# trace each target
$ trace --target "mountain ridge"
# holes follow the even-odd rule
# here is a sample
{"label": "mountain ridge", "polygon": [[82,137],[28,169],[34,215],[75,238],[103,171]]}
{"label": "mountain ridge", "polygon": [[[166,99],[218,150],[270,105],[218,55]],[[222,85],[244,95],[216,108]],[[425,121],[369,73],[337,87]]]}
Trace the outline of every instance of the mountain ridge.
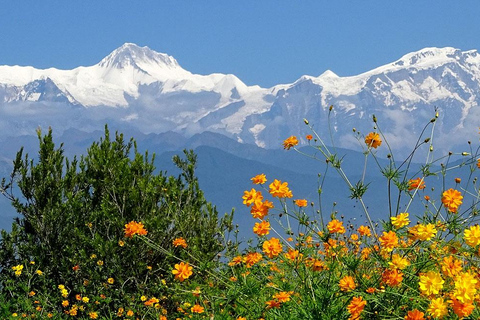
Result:
{"label": "mountain ridge", "polygon": [[[245,85],[236,75],[215,73],[204,75],[194,74],[184,69],[172,56],[130,43],[126,43],[112,52],[95,65],[66,70],[13,66],[0,66],[0,118],[0,131],[12,134],[16,131],[23,133],[29,128],[52,125],[61,131],[73,127],[94,130],[102,129],[105,123],[114,124],[118,127],[134,128],[144,133],[178,132],[188,138],[196,134],[209,131],[219,133],[243,143],[254,144],[263,148],[279,148],[283,139],[290,135],[301,135],[308,133],[302,119],[308,118],[323,137],[332,133],[341,140],[340,147],[359,149],[357,138],[350,132],[355,127],[361,134],[372,130],[374,126],[369,119],[374,113],[384,127],[384,135],[395,149],[406,150],[411,148],[415,137],[436,111],[440,111],[437,127],[439,139],[444,141],[443,150],[451,143],[455,149],[461,146],[453,137],[471,135],[480,117],[478,107],[480,100],[480,57],[476,50],[463,51],[452,47],[438,48],[426,48],[404,55],[396,61],[355,76],[341,77],[329,70],[316,77],[306,75],[289,84],[281,84],[268,88]],[[301,143],[306,145],[306,140],[301,138]]]}

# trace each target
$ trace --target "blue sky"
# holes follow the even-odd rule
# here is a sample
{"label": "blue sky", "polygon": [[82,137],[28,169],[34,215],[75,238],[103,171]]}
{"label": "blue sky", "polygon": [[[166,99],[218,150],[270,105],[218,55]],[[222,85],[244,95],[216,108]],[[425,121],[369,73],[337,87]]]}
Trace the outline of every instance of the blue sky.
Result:
{"label": "blue sky", "polygon": [[451,46],[464,50],[480,49],[480,1],[409,1],[341,1],[304,0],[300,1],[245,0],[239,1],[162,1],[158,0],[132,1],[91,1],[87,0],[77,1],[7,1],[2,2],[0,10],[0,65],[31,65],[38,68],[54,67],[66,70],[81,65],[93,65],[124,42],[132,42],[174,56],[184,68],[194,73],[207,74],[217,72],[234,74],[249,85],[258,84],[264,87],[293,82],[304,74],[317,76],[329,69],[341,76],[354,75],[395,60],[409,52],[432,46],[442,47]]}

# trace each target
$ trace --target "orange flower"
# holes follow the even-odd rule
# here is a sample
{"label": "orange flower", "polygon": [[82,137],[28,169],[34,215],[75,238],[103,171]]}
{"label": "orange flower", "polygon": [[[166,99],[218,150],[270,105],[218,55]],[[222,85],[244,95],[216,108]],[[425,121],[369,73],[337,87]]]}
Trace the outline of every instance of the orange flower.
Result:
{"label": "orange flower", "polygon": [[295,146],[298,145],[298,139],[294,136],[290,136],[290,137],[285,140],[284,139],[283,146],[284,144],[284,149],[289,150],[290,148]]}
{"label": "orange flower", "polygon": [[256,190],[252,188],[250,191],[244,191],[244,194],[242,198],[243,200],[243,205],[244,203],[247,207],[249,206],[257,201],[261,201],[263,198],[261,191],[256,191]]}
{"label": "orange flower", "polygon": [[310,141],[313,139],[313,136],[309,134],[307,136],[306,134],[306,138],[309,142]]}
{"label": "orange flower", "polygon": [[444,257],[441,263],[441,266],[442,272],[445,276],[453,278],[455,276],[462,271],[462,261],[456,259],[452,256],[447,256],[449,257]]}
{"label": "orange flower", "polygon": [[290,261],[294,261],[298,256],[299,258],[299,252],[298,250],[294,250],[290,248],[289,248],[287,253],[284,254],[285,258],[286,258]]}
{"label": "orange flower", "polygon": [[379,240],[382,246],[382,248],[386,249],[389,252],[393,250],[397,245],[398,247],[398,238],[395,232],[391,231],[387,232],[384,231],[381,237],[379,237]]}
{"label": "orange flower", "polygon": [[280,302],[276,300],[270,300],[266,302],[267,307],[266,307],[267,309],[278,308],[281,306],[281,302]]}
{"label": "orange flower", "polygon": [[250,252],[252,253],[248,253],[243,259],[244,263],[245,263],[247,268],[250,268],[257,263],[263,259],[261,258],[263,258],[261,254],[257,252]]}
{"label": "orange flower", "polygon": [[191,312],[194,313],[203,313],[204,311],[204,307],[201,306],[197,304],[196,304],[191,308]]}
{"label": "orange flower", "polygon": [[241,256],[237,256],[233,258],[232,259],[228,264],[228,266],[235,266],[241,263],[243,259]]}
{"label": "orange flower", "polygon": [[408,185],[408,190],[411,191],[415,189],[424,189],[425,187],[425,183],[423,179],[421,178],[415,178],[417,179],[413,179],[409,180]]}
{"label": "orange flower", "polygon": [[408,315],[403,318],[406,320],[424,320],[424,313],[419,311],[420,310],[415,309],[412,311],[410,311],[406,314]]}
{"label": "orange flower", "polygon": [[369,227],[367,226],[362,226],[364,225],[360,226],[357,230],[358,233],[362,236],[367,236],[367,237],[371,236],[371,231]]}
{"label": "orange flower", "polygon": [[271,228],[270,227],[270,223],[267,221],[262,221],[259,223],[255,223],[253,230],[254,233],[260,236],[263,236],[268,235]]}
{"label": "orange flower", "polygon": [[443,192],[441,200],[443,204],[447,209],[449,211],[453,213],[457,212],[458,208],[462,203],[462,202],[463,197],[460,192],[452,188],[449,189]]}
{"label": "orange flower", "polygon": [[336,233],[342,234],[346,232],[344,225],[343,227],[343,222],[340,221],[336,219],[333,219],[335,220],[331,220],[327,225],[327,228],[331,234]]}
{"label": "orange flower", "polygon": [[289,198],[293,197],[292,193],[288,187],[288,183],[287,182],[283,182],[283,183],[279,180],[275,179],[269,186],[270,191],[269,189],[270,194],[274,197],[283,198]]}
{"label": "orange flower", "polygon": [[278,238],[272,238],[269,240],[264,241],[262,248],[263,248],[263,252],[270,258],[274,258],[275,257],[283,251],[282,244],[281,244]]}
{"label": "orange flower", "polygon": [[396,286],[402,282],[403,280],[403,273],[397,269],[386,269],[382,274],[382,282],[390,286]]}
{"label": "orange flower", "polygon": [[290,301],[290,297],[293,292],[286,292],[282,291],[274,295],[273,298],[282,303]]}
{"label": "orange flower", "polygon": [[376,148],[381,145],[382,141],[378,133],[372,132],[365,137],[365,142],[368,147],[371,147]]}
{"label": "orange flower", "polygon": [[451,299],[453,300],[450,300],[454,313],[461,319],[465,317],[467,317],[472,313],[475,308],[475,307],[472,302],[463,303],[454,298]]}
{"label": "orange flower", "polygon": [[480,157],[478,160],[477,158],[477,164],[476,162],[477,168],[479,168],[480,170]]}
{"label": "orange flower", "polygon": [[376,292],[376,288],[372,287],[370,287],[366,289],[366,292],[370,294],[372,294]]}
{"label": "orange flower", "polygon": [[125,225],[124,233],[125,231],[125,237],[131,238],[136,234],[141,235],[145,235],[149,232],[148,231],[144,229],[144,225],[140,222],[138,222],[132,221]]}
{"label": "orange flower", "polygon": [[355,320],[360,318],[360,314],[362,313],[364,308],[367,303],[361,296],[357,297],[353,297],[350,303],[347,307],[347,309],[351,316],[350,319],[352,320],[356,319]]}
{"label": "orange flower", "polygon": [[297,199],[293,201],[296,203],[295,204],[300,207],[306,207],[307,205],[308,204],[306,199]]}
{"label": "orange flower", "polygon": [[346,276],[341,279],[340,278],[339,284],[340,290],[346,292],[354,290],[356,287],[355,281],[354,280],[352,276]]}
{"label": "orange flower", "polygon": [[158,300],[160,299],[158,299],[154,297],[152,297],[152,298],[144,302],[144,305],[147,306],[152,306],[160,301]]}
{"label": "orange flower", "polygon": [[252,178],[251,179],[254,185],[255,184],[264,184],[267,180],[265,174],[259,174]]}
{"label": "orange flower", "polygon": [[187,246],[187,244],[186,240],[180,237],[181,238],[177,238],[173,240],[173,244],[175,247],[179,247],[180,246],[184,248],[188,247]]}
{"label": "orange flower", "polygon": [[175,278],[181,282],[182,282],[186,279],[187,279],[193,274],[192,269],[193,269],[188,263],[180,262],[180,264],[175,264],[175,268],[176,269],[172,270],[172,274],[174,274]]}
{"label": "orange flower", "polygon": [[274,207],[272,202],[266,200],[263,202],[260,200],[256,200],[251,208],[251,213],[254,218],[263,219],[267,214],[268,216],[268,210]]}

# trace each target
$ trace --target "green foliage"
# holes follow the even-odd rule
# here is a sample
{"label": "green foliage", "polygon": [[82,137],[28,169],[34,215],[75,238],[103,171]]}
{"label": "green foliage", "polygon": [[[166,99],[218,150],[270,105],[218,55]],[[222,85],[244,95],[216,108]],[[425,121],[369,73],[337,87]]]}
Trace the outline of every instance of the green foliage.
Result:
{"label": "green foliage", "polygon": [[[30,291],[38,291],[46,287],[55,298],[48,303],[55,304],[64,299],[59,292],[57,286],[62,284],[71,291],[67,299],[74,303],[75,294],[94,294],[88,283],[103,283],[103,288],[96,288],[95,294],[104,293],[107,297],[104,309],[124,307],[128,296],[148,293],[154,287],[145,285],[148,278],[155,283],[172,277],[171,270],[177,262],[188,254],[173,246],[172,241],[179,237],[185,238],[190,247],[189,255],[205,268],[214,268],[217,256],[224,249],[222,236],[231,223],[231,214],[219,220],[215,207],[206,201],[195,176],[196,157],[192,151],[185,151],[184,158],[176,156],[173,161],[183,171],[179,177],[167,177],[161,172],[155,174],[154,156],[138,153],[135,140],[125,141],[123,135],[117,134],[111,139],[109,130],[105,127],[105,137],[88,148],[86,155],[71,160],[65,157],[62,145],[55,147],[51,130],[44,136],[38,132],[40,146],[37,160],[31,159],[20,150],[14,162],[14,169],[8,181],[4,179],[0,187],[3,194],[11,200],[12,204],[21,216],[14,221],[11,232],[2,231],[0,246],[0,280],[1,296],[12,305],[26,297]],[[11,286],[20,279],[12,273],[12,267],[19,265],[30,266],[30,260],[43,272],[49,283],[44,281],[33,272],[29,273],[35,281],[29,281],[26,289]],[[148,233],[149,239],[164,250],[152,250],[149,245],[137,237],[130,239],[124,237],[124,226],[131,221],[143,222]],[[114,279],[114,284],[106,283],[109,277]]]}

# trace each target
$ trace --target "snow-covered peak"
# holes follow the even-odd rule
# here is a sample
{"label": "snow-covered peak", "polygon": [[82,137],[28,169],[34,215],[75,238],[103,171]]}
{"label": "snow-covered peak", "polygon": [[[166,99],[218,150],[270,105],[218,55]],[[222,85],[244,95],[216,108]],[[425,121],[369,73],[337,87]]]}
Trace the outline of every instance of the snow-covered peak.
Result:
{"label": "snow-covered peak", "polygon": [[330,70],[326,70],[326,71],[319,76],[319,77],[324,78],[338,78],[339,76],[332,71]]}
{"label": "snow-covered peak", "polygon": [[407,54],[392,64],[392,65],[397,66],[404,67],[415,66],[419,67],[426,66],[433,66],[449,62],[458,60],[462,55],[462,51],[458,49],[450,47],[440,48],[433,47],[431,48],[425,48],[421,50]]}
{"label": "snow-covered peak", "polygon": [[121,69],[129,66],[140,67],[138,66],[147,64],[169,68],[181,68],[176,60],[172,56],[154,51],[147,47],[139,47],[138,45],[131,43],[126,43],[115,50],[106,57],[100,61],[99,66],[105,68],[119,68]]}

